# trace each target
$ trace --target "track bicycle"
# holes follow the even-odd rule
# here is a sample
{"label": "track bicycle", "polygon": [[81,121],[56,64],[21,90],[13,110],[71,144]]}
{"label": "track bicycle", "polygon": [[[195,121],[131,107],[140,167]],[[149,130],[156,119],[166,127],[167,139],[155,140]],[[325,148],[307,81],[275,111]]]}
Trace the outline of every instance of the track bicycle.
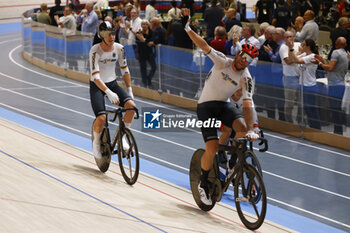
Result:
{"label": "track bicycle", "polygon": [[[137,180],[139,172],[139,157],[137,145],[134,137],[130,130],[126,128],[123,119],[123,113],[127,111],[131,110],[135,111],[135,115],[134,120],[139,118],[138,108],[126,108],[120,107],[113,110],[106,110],[106,118],[100,138],[101,145],[100,146],[101,150],[102,158],[99,159],[95,157],[96,164],[101,172],[105,172],[108,170],[111,160],[111,154],[118,154],[118,161],[121,172],[124,179],[129,185],[133,185]],[[109,122],[114,122],[118,117],[119,125],[114,136],[113,140],[111,140],[111,136],[109,131],[108,116],[115,114]],[[125,142],[127,142],[127,145],[123,144],[122,137],[125,137]],[[92,141],[94,140],[92,132]]]}
{"label": "track bicycle", "polygon": [[[249,139],[245,138],[241,138],[237,139],[233,139],[235,146],[231,145],[219,145],[219,150],[225,151],[228,154],[232,155],[229,160],[230,172],[224,180],[220,180],[219,166],[217,156],[215,156],[213,166],[209,173],[208,179],[209,181],[209,193],[212,199],[212,205],[207,205],[202,202],[198,191],[198,185],[200,181],[201,169],[201,158],[204,152],[204,149],[198,149],[193,154],[190,166],[190,181],[192,194],[199,208],[205,211],[209,211],[221,200],[223,193],[227,191],[230,183],[234,183],[234,200],[238,214],[243,224],[249,229],[254,230],[259,228],[262,224],[265,218],[267,205],[267,199],[265,186],[260,172],[246,159],[247,155],[253,154],[257,161],[258,161],[252,150],[248,150]],[[268,149],[267,140],[261,136],[259,145],[264,145],[264,149],[259,149],[262,153]]]}

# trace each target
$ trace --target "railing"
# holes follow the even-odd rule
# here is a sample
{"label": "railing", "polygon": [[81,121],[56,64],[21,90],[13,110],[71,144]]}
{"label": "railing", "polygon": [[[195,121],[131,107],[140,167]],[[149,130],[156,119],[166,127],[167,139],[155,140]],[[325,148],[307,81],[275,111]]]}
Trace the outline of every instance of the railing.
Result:
{"label": "railing", "polygon": [[[318,72],[319,79],[316,86],[312,88],[306,88],[299,85],[298,81],[290,83],[283,79],[281,64],[259,62],[249,67],[250,72],[255,80],[255,88],[254,101],[259,115],[270,118],[289,122],[301,128],[303,133],[305,128],[314,128],[333,133],[334,129],[339,134],[349,137],[350,133],[349,125],[350,121],[350,103],[342,101],[343,97],[343,89],[347,90],[350,97],[350,83],[334,86],[328,86],[326,77],[321,77],[328,74]],[[32,56],[50,64],[55,65],[66,70],[74,70],[85,74],[89,74],[88,52],[92,45],[93,35],[77,32],[73,34],[65,30],[58,28],[23,19],[23,50]],[[160,93],[168,93],[196,100],[200,95],[207,75],[213,64],[211,60],[200,51],[181,49],[163,45],[156,48],[157,71],[152,80],[152,88]],[[142,86],[139,63],[135,56],[133,45],[124,45],[130,71],[132,75],[133,85]],[[341,105],[346,106],[347,115],[341,109]],[[120,76],[120,72],[117,67],[115,75]]]}

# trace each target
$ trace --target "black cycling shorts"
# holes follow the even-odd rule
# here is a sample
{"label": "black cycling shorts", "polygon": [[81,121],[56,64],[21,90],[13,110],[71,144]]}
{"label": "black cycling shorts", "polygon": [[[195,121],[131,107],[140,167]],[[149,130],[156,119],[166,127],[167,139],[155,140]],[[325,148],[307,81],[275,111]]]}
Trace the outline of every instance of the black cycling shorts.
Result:
{"label": "black cycling shorts", "polygon": [[[105,105],[105,94],[95,83],[95,82],[90,81],[90,97],[92,108],[96,117],[100,115],[104,115],[106,110]],[[118,95],[120,101],[119,105],[123,107],[125,103],[129,100],[132,100],[131,96],[121,87],[117,84],[116,80],[113,81],[108,83],[105,83],[107,87]]]}
{"label": "black cycling shorts", "polygon": [[[226,126],[232,128],[233,121],[239,118],[243,118],[243,116],[239,109],[238,109],[230,102],[214,101],[211,101],[198,104],[197,109],[198,120],[204,121],[210,118],[215,118],[215,120],[219,120]],[[217,128],[206,128],[202,127],[201,129],[203,138],[205,142],[212,140],[218,140],[217,132]]]}

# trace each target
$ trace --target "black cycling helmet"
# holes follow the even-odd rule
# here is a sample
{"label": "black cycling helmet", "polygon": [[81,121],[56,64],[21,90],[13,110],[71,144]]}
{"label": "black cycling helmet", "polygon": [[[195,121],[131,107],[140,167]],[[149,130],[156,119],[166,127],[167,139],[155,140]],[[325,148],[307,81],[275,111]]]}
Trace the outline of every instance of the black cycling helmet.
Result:
{"label": "black cycling helmet", "polygon": [[114,26],[111,22],[107,21],[102,22],[99,26],[98,31],[98,36],[100,39],[104,39],[104,38],[109,36],[111,33],[115,35],[116,31],[115,27]]}

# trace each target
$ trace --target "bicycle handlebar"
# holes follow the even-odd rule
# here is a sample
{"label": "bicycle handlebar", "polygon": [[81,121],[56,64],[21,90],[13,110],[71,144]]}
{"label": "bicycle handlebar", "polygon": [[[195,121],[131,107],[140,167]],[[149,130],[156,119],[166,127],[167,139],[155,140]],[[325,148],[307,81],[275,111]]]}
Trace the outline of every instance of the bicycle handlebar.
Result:
{"label": "bicycle handlebar", "polygon": [[106,113],[109,114],[115,114],[112,120],[109,121],[114,122],[116,120],[117,116],[118,115],[124,112],[131,110],[135,111],[136,115],[134,118],[134,119],[138,119],[139,117],[139,113],[137,108],[136,107],[132,108],[128,108],[120,107],[119,108],[112,110],[106,110]]}
{"label": "bicycle handlebar", "polygon": [[[236,138],[238,139],[233,139],[233,140],[236,144],[236,146],[241,145],[246,145],[249,141],[250,143],[250,147],[252,151],[253,147],[252,149],[252,143],[249,138]],[[266,140],[263,136],[263,134],[261,131],[261,135],[258,140],[260,141],[259,144],[259,146],[264,145],[264,148],[258,150],[261,152],[264,152],[268,150],[268,143],[267,138]]]}

